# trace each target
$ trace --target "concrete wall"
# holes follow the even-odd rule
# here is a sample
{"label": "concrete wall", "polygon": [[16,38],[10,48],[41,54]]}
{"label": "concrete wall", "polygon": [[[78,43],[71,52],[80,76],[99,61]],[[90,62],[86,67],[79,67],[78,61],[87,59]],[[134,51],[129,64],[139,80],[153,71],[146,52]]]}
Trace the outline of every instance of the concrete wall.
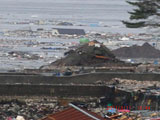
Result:
{"label": "concrete wall", "polygon": [[[108,81],[116,77],[116,78],[133,79],[141,81],[150,80],[155,81],[153,80],[159,81],[160,77],[160,74],[143,74],[123,73],[95,73],[91,74],[88,74],[70,77],[60,77],[46,76],[36,75],[10,74],[0,74],[0,95],[3,96],[47,96],[68,97],[77,97],[86,96],[95,97],[108,96],[114,100],[120,99],[120,103],[119,104],[127,98],[130,100],[129,103],[134,106],[139,106],[143,104],[145,106],[150,98],[152,101],[151,105],[153,109],[157,108],[157,101],[159,106],[160,102],[160,99],[155,97],[155,96],[146,97],[143,95],[138,95],[140,99],[137,101],[133,101],[133,96],[130,95],[132,94],[125,91],[113,92],[113,89],[110,88],[106,86],[100,85],[94,86],[90,84],[100,80],[103,81]],[[68,85],[72,83],[76,83],[78,85]],[[126,98],[125,99],[122,97],[126,96]],[[84,85],[79,85],[82,84]]]}
{"label": "concrete wall", "polygon": [[[47,96],[66,97],[97,97],[106,96],[105,102],[106,103],[104,105],[108,104],[106,102],[112,102],[115,104],[113,105],[122,106],[125,104],[127,104],[133,107],[138,108],[138,106],[150,106],[152,110],[159,109],[156,107],[160,107],[160,106],[156,106],[160,104],[160,99],[155,96],[146,96],[146,97],[142,94],[135,94],[135,96],[138,96],[138,100],[136,101],[134,101],[134,96],[131,95],[131,93],[125,91],[115,90],[106,86],[101,86],[83,85],[75,85],[77,86],[69,85],[0,85],[0,96]],[[149,99],[150,100],[152,101],[152,104],[150,105],[147,104]]]}
{"label": "concrete wall", "polygon": [[37,85],[0,85],[0,95],[9,96],[49,96],[66,97],[77,97],[84,96],[99,97],[103,96],[107,93],[111,92],[111,89],[109,87],[105,86],[97,86],[87,85],[83,86],[77,85],[76,86],[70,85]]}
{"label": "concrete wall", "polygon": [[100,80],[103,81],[109,81],[113,78],[134,79],[132,80],[144,81],[148,80],[155,81],[159,81],[160,79],[160,74],[147,74],[129,73],[94,73],[90,74],[87,74],[75,76],[69,77],[58,77],[50,76],[32,75],[14,75],[14,74],[12,75],[0,74],[0,84],[13,84],[17,83],[24,84],[30,84],[34,85],[41,84],[68,84],[72,83],[79,84],[90,84],[95,83],[95,82]]}

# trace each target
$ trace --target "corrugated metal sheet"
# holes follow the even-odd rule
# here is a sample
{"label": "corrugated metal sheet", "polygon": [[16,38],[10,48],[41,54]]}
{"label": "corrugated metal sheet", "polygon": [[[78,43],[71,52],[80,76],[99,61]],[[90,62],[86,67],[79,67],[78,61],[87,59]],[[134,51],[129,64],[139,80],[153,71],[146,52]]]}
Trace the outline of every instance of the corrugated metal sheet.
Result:
{"label": "corrugated metal sheet", "polygon": [[[94,119],[77,110],[71,107],[62,111],[48,116],[40,120],[94,120]],[[85,111],[88,113],[101,120],[105,120],[105,119],[98,115],[92,112],[91,112],[84,110]]]}

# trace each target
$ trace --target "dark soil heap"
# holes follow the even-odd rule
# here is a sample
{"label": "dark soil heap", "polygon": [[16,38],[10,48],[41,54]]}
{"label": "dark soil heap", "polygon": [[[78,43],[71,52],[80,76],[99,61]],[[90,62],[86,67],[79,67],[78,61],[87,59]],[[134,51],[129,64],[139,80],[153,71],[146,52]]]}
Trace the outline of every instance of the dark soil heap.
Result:
{"label": "dark soil heap", "polygon": [[92,41],[92,42],[87,43],[78,47],[76,50],[72,50],[64,54],[67,56],[54,62],[50,65],[57,66],[100,66],[124,66],[125,64],[125,63],[115,58],[114,54],[112,54],[112,52],[102,44],[96,41]]}
{"label": "dark soil heap", "polygon": [[155,49],[155,48],[148,43],[145,43],[141,46],[134,45],[130,47],[125,47],[117,49],[112,51],[117,57],[126,58],[160,58],[160,50]]}

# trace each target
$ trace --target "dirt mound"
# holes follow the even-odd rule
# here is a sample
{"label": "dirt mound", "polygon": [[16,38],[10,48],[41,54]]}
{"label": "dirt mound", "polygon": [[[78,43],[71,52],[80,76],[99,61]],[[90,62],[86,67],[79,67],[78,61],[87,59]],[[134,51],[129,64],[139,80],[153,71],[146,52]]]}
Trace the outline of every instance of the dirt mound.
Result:
{"label": "dirt mound", "polygon": [[72,50],[70,51],[65,53],[66,56],[65,57],[54,62],[50,65],[59,66],[123,66],[125,63],[115,58],[114,54],[112,54],[112,52],[102,44],[96,41],[92,41],[92,42],[87,43],[78,47],[76,50]]}
{"label": "dirt mound", "polygon": [[111,52],[114,53],[117,57],[126,58],[160,58],[160,50],[155,49],[155,48],[148,43],[145,43],[141,46],[134,45],[130,47],[125,47],[114,50]]}

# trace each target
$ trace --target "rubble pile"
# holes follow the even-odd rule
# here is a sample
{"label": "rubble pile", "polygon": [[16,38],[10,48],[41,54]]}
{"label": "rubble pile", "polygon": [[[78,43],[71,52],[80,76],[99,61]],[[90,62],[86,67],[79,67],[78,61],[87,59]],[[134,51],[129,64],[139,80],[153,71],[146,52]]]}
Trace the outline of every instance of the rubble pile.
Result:
{"label": "rubble pile", "polygon": [[[160,114],[157,110],[156,112],[150,111],[136,111],[122,110],[118,110],[114,108],[97,108],[87,109],[83,107],[77,106],[73,104],[71,104],[75,106],[80,110],[78,111],[74,108],[69,107],[63,110],[64,111],[59,111],[59,112],[48,115],[41,119],[40,120],[55,120],[60,120],[64,119],[69,120],[68,116],[73,116],[73,110],[74,112],[74,118],[70,117],[70,119],[79,120],[80,120],[83,118],[81,117],[83,113],[79,113],[84,110],[84,111],[90,115],[96,115],[97,120],[159,120],[158,116],[160,115]],[[84,114],[84,119],[86,118]],[[85,119],[88,120],[89,120],[89,118]],[[79,117],[81,119],[78,119]],[[77,119],[75,119],[76,117]]]}
{"label": "rubble pile", "polygon": [[125,90],[126,91],[141,92],[141,93],[155,95],[160,96],[160,89],[159,85],[160,87],[160,82],[158,81],[143,81],[131,80],[116,78],[112,79],[109,83],[106,83],[112,85],[116,86],[117,89]]}
{"label": "rubble pile", "polygon": [[84,44],[79,46],[76,50],[71,50],[65,53],[66,57],[63,58],[56,61],[52,63],[51,62],[51,66],[90,66],[121,66],[130,65],[125,63],[117,59],[116,58],[112,52],[102,44],[96,41],[92,41],[88,43],[86,43]]}
{"label": "rubble pile", "polygon": [[[0,101],[0,120],[19,120],[19,118],[21,118],[20,120],[39,120],[47,115],[53,114],[61,111],[69,107],[68,104],[71,101],[68,99],[59,99],[55,98],[51,97],[53,98],[48,98],[40,99],[42,98],[20,100],[14,99],[9,100],[5,99]],[[107,120],[128,120],[126,119],[133,120],[153,120],[150,118],[155,118],[160,116],[160,115],[159,111],[140,110],[136,111],[132,111],[128,110],[128,112],[123,112],[123,109],[119,108],[121,109],[111,110],[116,108],[107,108],[109,107],[99,105],[99,99],[83,98],[77,98],[79,99],[74,102],[71,102],[78,107],[83,108],[90,111],[98,114],[105,118]]]}
{"label": "rubble pile", "polygon": [[59,111],[65,108],[62,108],[64,107],[58,105],[58,102],[53,100],[52,101],[42,100],[44,99],[34,101],[34,100],[21,101],[14,99],[12,100],[1,100],[0,103],[0,120],[19,120],[18,118],[23,118],[21,120],[37,120],[43,117],[47,114],[51,114],[51,113]]}
{"label": "rubble pile", "polygon": [[158,116],[160,115],[159,112],[154,112],[144,111],[141,111],[137,112],[128,112],[116,113],[106,117],[109,118],[106,120],[159,120]]}
{"label": "rubble pile", "polygon": [[126,58],[160,58],[160,50],[155,49],[155,48],[148,43],[147,42],[145,43],[141,46],[134,45],[130,47],[123,47],[112,51],[117,57]]}

